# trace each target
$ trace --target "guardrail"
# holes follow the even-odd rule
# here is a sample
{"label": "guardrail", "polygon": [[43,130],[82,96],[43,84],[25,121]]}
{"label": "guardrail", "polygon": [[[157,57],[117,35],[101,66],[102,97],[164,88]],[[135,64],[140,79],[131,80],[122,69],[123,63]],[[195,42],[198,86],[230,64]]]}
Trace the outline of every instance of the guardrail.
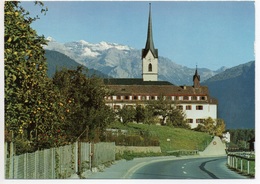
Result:
{"label": "guardrail", "polygon": [[227,165],[231,168],[244,174],[255,176],[255,154],[250,152],[241,152],[239,153],[228,153],[227,158]]}
{"label": "guardrail", "polygon": [[199,151],[197,150],[176,150],[172,151],[168,151],[166,152],[170,154],[185,155],[198,155]]}

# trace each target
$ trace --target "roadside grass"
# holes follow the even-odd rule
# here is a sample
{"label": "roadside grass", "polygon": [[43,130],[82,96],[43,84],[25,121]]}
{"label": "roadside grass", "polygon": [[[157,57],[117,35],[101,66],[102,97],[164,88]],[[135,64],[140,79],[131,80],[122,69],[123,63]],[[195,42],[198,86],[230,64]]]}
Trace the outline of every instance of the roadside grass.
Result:
{"label": "roadside grass", "polygon": [[212,138],[209,134],[181,128],[176,128],[168,126],[149,125],[145,124],[129,123],[127,125],[123,125],[123,124],[119,122],[115,122],[108,127],[110,128],[119,129],[128,131],[128,134],[133,134],[142,132],[145,134],[149,134],[149,136],[155,137],[160,141],[160,145],[162,153],[164,153],[168,151],[185,150],[196,150],[203,151],[210,142],[211,142]]}

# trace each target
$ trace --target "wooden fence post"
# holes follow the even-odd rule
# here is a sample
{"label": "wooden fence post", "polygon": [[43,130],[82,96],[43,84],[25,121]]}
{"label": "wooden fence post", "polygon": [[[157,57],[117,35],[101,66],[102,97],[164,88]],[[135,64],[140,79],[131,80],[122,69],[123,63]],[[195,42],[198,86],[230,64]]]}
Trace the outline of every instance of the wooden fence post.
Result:
{"label": "wooden fence post", "polygon": [[75,157],[75,171],[77,175],[78,173],[79,170],[78,169],[78,160],[79,156],[77,155],[79,155],[78,148],[78,141],[76,141],[75,144],[75,151],[74,149]]}
{"label": "wooden fence post", "polygon": [[[91,142],[89,142],[89,166],[91,172],[92,170],[92,158],[93,154]],[[93,150],[94,150],[94,149],[93,148]]]}
{"label": "wooden fence post", "polygon": [[27,179],[27,153],[25,153],[24,156],[24,178],[22,179]]}
{"label": "wooden fence post", "polygon": [[37,155],[38,151],[37,150],[34,154],[35,161],[34,174],[34,179],[37,179],[37,157],[38,153]]}
{"label": "wooden fence post", "polygon": [[9,178],[12,179],[14,178],[14,144],[12,141],[10,144],[10,153],[9,168]]}
{"label": "wooden fence post", "polygon": [[249,175],[250,173],[250,161],[248,159],[247,164],[247,169]]}
{"label": "wooden fence post", "polygon": [[7,157],[8,151],[7,153],[8,148],[8,144],[9,143],[5,142],[4,147],[4,160],[5,158],[4,162],[5,166],[4,164],[5,174],[5,179],[7,179],[7,168],[8,166],[9,168],[9,164],[7,167],[7,163],[8,163],[7,161]]}
{"label": "wooden fence post", "polygon": [[241,157],[241,172],[243,172],[243,159]]}
{"label": "wooden fence post", "polygon": [[234,157],[236,162],[235,165],[236,170],[238,166],[238,158],[236,157]]}
{"label": "wooden fence post", "polygon": [[52,169],[51,170],[53,171],[51,172],[52,176],[51,175],[52,179],[55,179],[55,148],[51,148],[51,152],[52,152],[51,156],[52,162]]}

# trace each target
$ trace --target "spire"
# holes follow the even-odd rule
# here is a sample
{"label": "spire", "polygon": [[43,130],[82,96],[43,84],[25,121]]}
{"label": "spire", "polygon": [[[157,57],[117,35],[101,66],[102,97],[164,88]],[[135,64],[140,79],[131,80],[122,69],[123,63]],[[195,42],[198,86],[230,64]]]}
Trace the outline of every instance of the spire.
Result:
{"label": "spire", "polygon": [[147,37],[145,49],[142,50],[142,58],[144,58],[147,54],[149,50],[150,50],[155,58],[158,58],[158,50],[154,48],[153,38],[152,31],[152,23],[151,8],[151,3],[149,3],[149,11],[148,26]]}
{"label": "spire", "polygon": [[193,80],[194,88],[199,88],[200,86],[200,75],[198,73],[197,68],[197,64],[196,67],[195,73],[193,77]]}

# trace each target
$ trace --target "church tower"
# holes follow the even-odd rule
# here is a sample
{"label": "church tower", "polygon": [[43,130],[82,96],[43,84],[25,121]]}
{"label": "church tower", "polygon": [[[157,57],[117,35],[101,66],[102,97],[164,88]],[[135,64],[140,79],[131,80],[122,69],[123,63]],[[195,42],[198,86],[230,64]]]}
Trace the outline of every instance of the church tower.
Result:
{"label": "church tower", "polygon": [[152,32],[152,26],[151,7],[151,3],[149,3],[149,10],[148,27],[147,36],[146,45],[144,49],[142,49],[142,69],[143,81],[157,81],[158,79],[158,49],[155,49],[154,46]]}
{"label": "church tower", "polygon": [[194,75],[193,78],[193,87],[195,88],[199,88],[200,86],[200,75],[199,75],[197,70],[197,66],[196,65],[196,70]]}

